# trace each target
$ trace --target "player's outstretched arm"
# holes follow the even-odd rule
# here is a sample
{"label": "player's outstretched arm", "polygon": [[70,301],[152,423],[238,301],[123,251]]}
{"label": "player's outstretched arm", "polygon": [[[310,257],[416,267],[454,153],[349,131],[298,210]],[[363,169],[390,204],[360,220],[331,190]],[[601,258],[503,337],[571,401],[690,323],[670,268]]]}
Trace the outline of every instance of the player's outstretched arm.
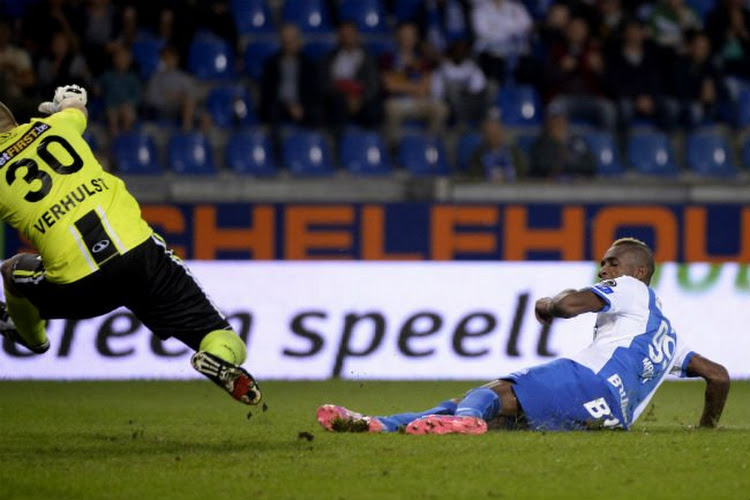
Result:
{"label": "player's outstretched arm", "polygon": [[545,297],[538,300],[535,305],[535,313],[538,320],[544,324],[549,324],[554,317],[571,318],[587,312],[595,312],[601,310],[605,304],[604,300],[588,289],[579,290],[567,289],[552,297]]}
{"label": "player's outstretched arm", "polygon": [[722,412],[725,405],[730,385],[730,380],[729,375],[725,367],[706,358],[695,353],[688,363],[686,370],[688,376],[691,377],[699,376],[705,379],[707,384],[706,387],[703,412],[700,421],[700,427],[713,428],[717,426]]}
{"label": "player's outstretched arm", "polygon": [[85,89],[77,85],[67,85],[57,87],[53,100],[41,103],[38,108],[40,112],[47,114],[52,114],[68,108],[73,108],[77,109],[88,116],[86,107],[87,101],[87,93]]}

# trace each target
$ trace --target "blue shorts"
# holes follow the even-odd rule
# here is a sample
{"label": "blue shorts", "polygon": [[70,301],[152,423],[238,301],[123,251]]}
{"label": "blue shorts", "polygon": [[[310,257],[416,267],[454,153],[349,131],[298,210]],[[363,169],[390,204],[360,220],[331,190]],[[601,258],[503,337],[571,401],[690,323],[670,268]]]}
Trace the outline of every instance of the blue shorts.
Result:
{"label": "blue shorts", "polygon": [[534,430],[580,430],[599,429],[603,427],[624,428],[624,422],[618,402],[605,380],[598,376],[590,369],[571,360],[562,358],[536,367],[516,372],[502,379],[514,382],[513,389],[530,428]]}

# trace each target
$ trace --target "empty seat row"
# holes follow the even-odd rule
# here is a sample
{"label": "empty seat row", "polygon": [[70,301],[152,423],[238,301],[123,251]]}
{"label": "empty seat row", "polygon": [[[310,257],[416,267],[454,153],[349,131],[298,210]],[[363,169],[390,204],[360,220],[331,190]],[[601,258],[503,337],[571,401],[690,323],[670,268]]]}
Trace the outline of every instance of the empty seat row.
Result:
{"label": "empty seat row", "polygon": [[[242,130],[231,135],[224,150],[226,166],[233,172],[257,176],[272,176],[278,174],[283,164],[292,175],[307,176],[330,175],[336,171],[331,147],[326,136],[318,132],[304,131],[293,132],[283,139],[280,162],[277,158],[268,134],[257,130]],[[379,133],[358,130],[343,133],[337,152],[341,165],[354,175],[386,175],[391,173],[394,167],[383,140]],[[212,148],[206,136],[200,133],[175,133],[168,139],[166,161],[168,169],[177,173],[197,175],[213,174],[218,171],[213,159]],[[112,142],[112,157],[118,171],[125,174],[159,174],[163,172],[156,143],[150,136],[140,133],[119,134]],[[444,147],[439,139],[420,134],[412,134],[404,137],[398,150],[398,163],[414,175],[447,175],[451,172]]]}
{"label": "empty seat row", "polygon": [[[284,0],[280,13],[281,22],[296,24],[304,33],[321,33],[330,32],[333,28],[333,14],[337,14],[339,19],[354,22],[363,33],[383,33],[388,30],[387,21],[387,15],[384,4],[381,0],[338,0],[337,5],[337,13],[329,12],[327,0]],[[247,35],[271,33],[276,32],[276,27],[270,6],[266,0],[232,0],[231,7],[237,30],[240,35]],[[414,0],[408,0],[402,3],[414,3]]]}
{"label": "empty seat row", "polygon": [[[229,136],[224,152],[226,167],[233,172],[261,177],[274,176],[284,167],[295,176],[317,176],[334,174],[339,164],[351,174],[359,176],[389,175],[397,164],[414,176],[443,176],[466,171],[471,158],[482,142],[476,131],[462,135],[457,142],[455,169],[451,165],[442,139],[421,133],[408,133],[399,142],[394,163],[381,135],[372,131],[352,130],[343,133],[336,149],[338,163],[334,158],[328,138],[319,132],[300,130],[285,135],[281,145],[281,158],[277,158],[268,134],[259,130],[241,130]],[[658,132],[639,132],[630,135],[627,142],[627,165],[623,160],[611,135],[600,132],[593,132],[583,136],[596,158],[598,175],[617,176],[629,169],[642,174],[657,176],[677,176],[681,171],[668,137]],[[739,170],[734,161],[731,147],[722,135],[712,131],[693,133],[687,138],[685,160],[690,171],[702,176],[734,177]],[[167,169],[173,172],[192,175],[215,174],[218,170],[213,159],[212,148],[206,136],[200,133],[176,133],[169,138],[166,154]],[[159,174],[164,172],[154,140],[144,133],[121,134],[113,140],[112,149],[113,160],[119,171],[126,174]],[[519,136],[517,146],[527,154],[534,136]],[[750,165],[750,140],[742,149],[743,164]]]}

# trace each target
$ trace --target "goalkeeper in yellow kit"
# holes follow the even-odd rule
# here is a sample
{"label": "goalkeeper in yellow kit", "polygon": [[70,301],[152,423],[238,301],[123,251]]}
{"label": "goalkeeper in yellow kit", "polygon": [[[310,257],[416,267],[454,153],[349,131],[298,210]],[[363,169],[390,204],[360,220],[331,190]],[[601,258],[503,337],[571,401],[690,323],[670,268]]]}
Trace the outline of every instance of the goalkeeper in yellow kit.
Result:
{"label": "goalkeeper in yellow kit", "polygon": [[45,330],[46,320],[56,318],[79,319],[101,315],[121,306],[127,307],[160,339],[175,337],[197,352],[190,359],[193,367],[245,404],[258,404],[262,395],[252,376],[240,366],[246,359],[246,347],[183,264],[141,217],[139,205],[126,189],[122,180],[104,171],[81,136],[87,125],[86,90],[70,84],[57,89],[53,101],[42,103],[38,109],[49,116],[18,125],[9,109],[0,103],[0,218],[21,232],[34,246],[40,254],[19,254],[2,263],[6,305],[0,304],[0,333],[36,353],[42,354],[50,347]]}

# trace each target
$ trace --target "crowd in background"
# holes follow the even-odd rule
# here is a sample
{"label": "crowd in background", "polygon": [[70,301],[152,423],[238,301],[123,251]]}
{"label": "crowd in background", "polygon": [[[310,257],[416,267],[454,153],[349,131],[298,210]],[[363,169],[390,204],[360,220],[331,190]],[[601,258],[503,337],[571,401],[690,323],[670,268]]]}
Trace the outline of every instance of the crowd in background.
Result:
{"label": "crowd in background", "polygon": [[[112,137],[134,129],[143,121],[155,120],[186,131],[217,127],[204,105],[206,93],[213,83],[190,71],[191,43],[199,36],[215,36],[227,41],[236,58],[227,62],[251,95],[257,125],[267,127],[277,141],[285,126],[327,130],[335,138],[350,125],[380,131],[392,149],[409,126],[436,135],[481,129],[483,140],[470,159],[467,174],[507,181],[524,176],[595,175],[595,162],[583,141],[571,136],[569,124],[581,124],[621,136],[637,125],[645,124],[670,133],[711,124],[735,125],[738,88],[750,79],[750,11],[742,0],[692,0],[659,0],[655,3],[638,0],[574,0],[557,2],[505,0],[465,0],[383,1],[385,29],[363,33],[356,19],[347,18],[339,0],[319,0],[326,16],[313,34],[284,12],[284,0],[267,0],[273,33],[249,33],[239,30],[237,2],[151,0],[145,9],[142,2],[122,0],[8,0],[0,3],[0,97],[22,121],[35,114],[39,101],[49,99],[58,85],[76,83],[90,89],[92,118]],[[508,141],[497,96],[500,89],[523,85],[535,89],[546,112],[537,138],[518,160],[519,150]],[[280,49],[262,60],[252,77],[243,57],[246,46],[261,37],[276,39]],[[134,59],[133,46],[143,36],[159,40],[158,65],[147,71]]]}

